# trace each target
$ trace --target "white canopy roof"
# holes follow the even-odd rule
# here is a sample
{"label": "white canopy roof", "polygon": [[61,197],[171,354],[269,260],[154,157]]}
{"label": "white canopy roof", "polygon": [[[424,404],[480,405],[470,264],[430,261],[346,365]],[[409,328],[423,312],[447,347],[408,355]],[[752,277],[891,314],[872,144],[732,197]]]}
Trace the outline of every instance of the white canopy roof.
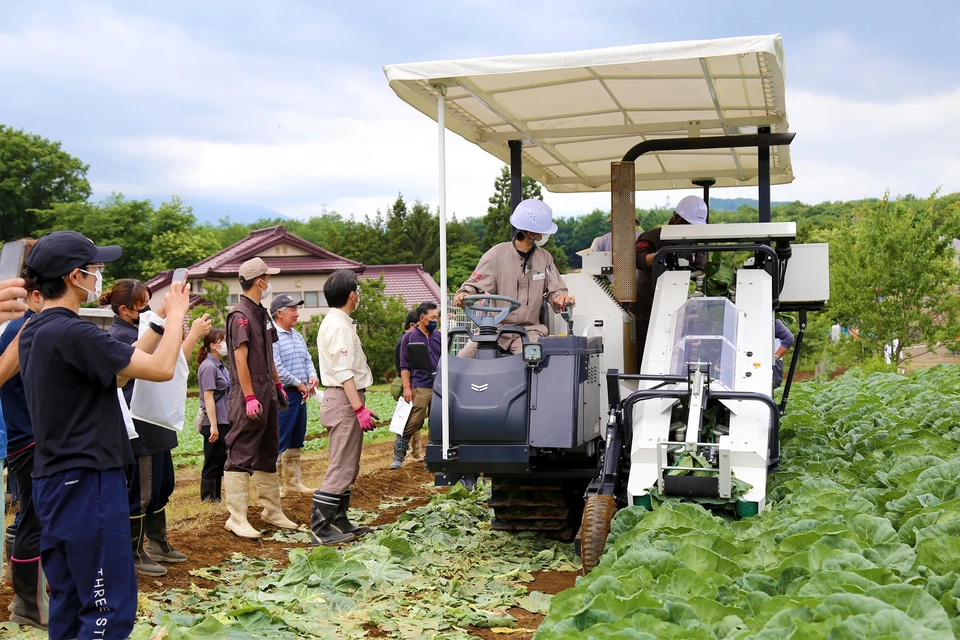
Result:
{"label": "white canopy roof", "polygon": [[[383,69],[396,95],[436,121],[438,84],[446,88],[446,127],[509,164],[508,140],[523,141],[523,172],[553,192],[593,192],[610,190],[610,162],[620,160],[633,145],[648,139],[752,133],[760,126],[770,126],[773,133],[788,131],[784,92],[783,46],[779,35],[627,46],[575,52],[389,65]],[[714,178],[718,187],[757,185],[757,149],[744,148],[691,151],[674,151],[645,154],[635,161],[637,190],[692,188],[691,179]],[[788,147],[771,147],[771,184],[790,183],[793,179]]]}

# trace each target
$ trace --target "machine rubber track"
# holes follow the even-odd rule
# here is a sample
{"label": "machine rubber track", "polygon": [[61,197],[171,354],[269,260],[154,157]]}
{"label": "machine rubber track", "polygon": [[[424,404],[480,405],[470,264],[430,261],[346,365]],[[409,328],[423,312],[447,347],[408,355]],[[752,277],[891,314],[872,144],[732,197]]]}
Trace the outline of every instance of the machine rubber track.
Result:
{"label": "machine rubber track", "polygon": [[491,496],[487,505],[494,510],[494,518],[490,526],[495,530],[514,531],[537,531],[553,537],[568,538],[572,533],[571,513],[572,515],[570,492],[568,488],[560,484],[554,485],[533,485],[529,479],[522,482],[511,482],[493,478]]}
{"label": "machine rubber track", "polygon": [[598,565],[609,535],[611,522],[617,511],[616,501],[613,496],[600,494],[587,498],[583,512],[583,518],[580,533],[580,544],[583,574],[587,574]]}

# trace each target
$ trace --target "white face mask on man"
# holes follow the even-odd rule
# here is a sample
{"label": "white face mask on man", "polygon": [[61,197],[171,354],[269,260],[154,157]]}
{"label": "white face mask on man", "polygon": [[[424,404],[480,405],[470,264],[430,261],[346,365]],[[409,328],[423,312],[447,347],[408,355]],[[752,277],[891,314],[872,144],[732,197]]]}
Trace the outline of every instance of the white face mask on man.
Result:
{"label": "white face mask on man", "polygon": [[78,284],[79,287],[88,292],[86,303],[92,303],[98,301],[102,294],[103,280],[103,276],[101,271],[97,271],[92,273],[83,269],[80,269],[81,272],[95,277],[96,283],[93,291]]}
{"label": "white face mask on man", "polygon": [[535,245],[539,247],[543,247],[550,239],[550,234],[541,234],[540,239],[534,241]]}
{"label": "white face mask on man", "polygon": [[265,297],[269,296],[272,292],[272,284],[271,282],[267,282],[267,287],[264,289],[262,289],[262,296]]}

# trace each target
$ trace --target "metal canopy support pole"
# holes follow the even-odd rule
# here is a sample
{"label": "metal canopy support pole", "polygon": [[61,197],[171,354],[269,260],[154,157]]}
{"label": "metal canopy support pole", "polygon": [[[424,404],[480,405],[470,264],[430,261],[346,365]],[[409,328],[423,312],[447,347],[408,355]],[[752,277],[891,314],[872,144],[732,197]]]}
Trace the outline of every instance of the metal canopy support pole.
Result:
{"label": "metal canopy support pole", "polygon": [[[613,279],[613,295],[621,303],[636,301],[636,245],[635,164],[631,162],[611,162],[611,232]],[[639,361],[636,368],[639,370]]]}
{"label": "metal canopy support pole", "polygon": [[[771,207],[770,192],[771,180],[770,149],[769,144],[762,143],[758,145],[758,171],[759,193],[759,222],[771,222]],[[758,127],[758,134],[762,135],[771,133],[771,127]]]}
{"label": "metal canopy support pole", "polygon": [[716,181],[713,179],[706,178],[702,179],[692,180],[692,184],[702,187],[703,191],[703,195],[702,196],[707,208],[707,221],[709,224],[710,187],[714,185]]}
{"label": "metal canopy support pole", "polygon": [[[448,312],[446,218],[445,142],[445,99],[446,87],[439,84],[435,86],[437,93],[438,151],[439,171],[440,273],[440,313],[441,345],[448,345],[447,334],[450,323]],[[441,390],[442,458],[448,461],[450,450],[449,394],[448,375],[449,348],[445,347],[441,352]]]}
{"label": "metal canopy support pole", "polygon": [[508,144],[510,151],[511,200],[510,203],[510,209],[511,213],[515,210],[517,206],[522,200],[522,141],[518,140],[509,140]]}

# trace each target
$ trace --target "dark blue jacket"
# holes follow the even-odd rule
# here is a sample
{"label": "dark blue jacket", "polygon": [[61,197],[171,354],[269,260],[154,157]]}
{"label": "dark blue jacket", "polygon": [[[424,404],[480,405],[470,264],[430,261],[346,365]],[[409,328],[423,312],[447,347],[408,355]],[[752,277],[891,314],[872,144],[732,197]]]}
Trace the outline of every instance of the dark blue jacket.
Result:
{"label": "dark blue jacket", "polygon": [[[22,378],[19,372],[0,388],[0,404],[2,404],[3,417],[6,424],[7,442],[7,454],[14,454],[35,444],[32,424],[28,410]],[[10,322],[0,336],[0,353],[6,350],[15,338],[24,324],[27,318],[35,314],[28,310],[23,318]]]}

